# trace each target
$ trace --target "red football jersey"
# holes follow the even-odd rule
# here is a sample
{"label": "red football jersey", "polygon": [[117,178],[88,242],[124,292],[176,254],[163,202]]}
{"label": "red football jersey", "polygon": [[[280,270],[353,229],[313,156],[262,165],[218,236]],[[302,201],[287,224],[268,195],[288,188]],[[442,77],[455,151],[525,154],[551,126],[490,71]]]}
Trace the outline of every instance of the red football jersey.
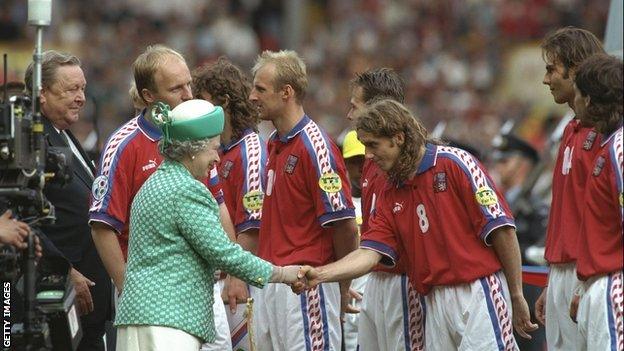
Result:
{"label": "red football jersey", "polygon": [[623,130],[622,126],[603,141],[586,186],[582,225],[579,238],[577,265],[577,272],[579,279],[584,280],[596,275],[614,272],[624,268],[624,259],[623,224],[624,218],[623,207]]}
{"label": "red football jersey", "polygon": [[[362,171],[361,181],[362,197],[362,221],[361,232],[364,233],[369,229],[369,221],[375,210],[375,204],[378,197],[387,185],[387,175],[375,162],[370,159],[365,159]],[[389,267],[382,265],[377,265],[372,271],[381,271],[390,273],[401,274],[407,273],[404,263],[404,254],[402,254],[403,249],[400,245],[398,249],[399,259],[393,267]]]}
{"label": "red football jersey", "polygon": [[488,237],[495,229],[506,226],[515,226],[511,212],[503,197],[496,189],[490,177],[480,163],[471,155],[465,151],[457,148],[427,144],[427,149],[415,176],[398,187],[389,185],[381,195],[368,231],[363,234],[361,248],[375,250],[383,255],[382,264],[393,264],[397,258],[397,247],[402,244],[406,252],[406,265],[409,277],[420,293],[426,294],[432,286],[467,283],[500,270],[501,264],[493,249],[488,245]]}
{"label": "red football jersey", "polygon": [[[159,129],[148,121],[144,116],[145,112],[129,121],[112,134],[107,142],[101,157],[96,178],[92,187],[92,200],[89,212],[90,218],[89,222],[103,222],[119,233],[118,239],[125,259],[127,258],[129,217],[132,200],[142,185],[147,179],[158,167],[163,159],[158,150],[158,142],[162,135]],[[218,181],[216,169],[211,174],[210,189],[217,201],[222,202],[221,190]]]}
{"label": "red football jersey", "polygon": [[343,159],[339,150],[331,139],[309,117],[304,116],[287,135],[279,137],[276,132],[270,137],[268,147],[269,152],[266,191],[263,203],[259,239],[258,256],[277,265],[308,264],[315,266],[323,265],[335,260],[333,246],[333,235],[332,222],[355,217],[350,188]]}
{"label": "red football jersey", "polygon": [[250,229],[259,229],[262,212],[262,203],[265,191],[264,187],[266,175],[267,152],[266,145],[259,135],[252,130],[246,130],[241,138],[223,146],[220,153],[220,162],[218,166],[219,179],[223,190],[225,203],[234,225],[238,234]]}
{"label": "red football jersey", "polygon": [[595,158],[599,149],[599,135],[591,128],[581,127],[579,120],[573,119],[566,127],[564,131],[553,172],[552,191],[552,198],[545,247],[545,259],[550,263],[566,263],[575,261],[577,257],[577,249],[578,237],[581,226],[582,210],[584,203],[584,193],[586,182]]}

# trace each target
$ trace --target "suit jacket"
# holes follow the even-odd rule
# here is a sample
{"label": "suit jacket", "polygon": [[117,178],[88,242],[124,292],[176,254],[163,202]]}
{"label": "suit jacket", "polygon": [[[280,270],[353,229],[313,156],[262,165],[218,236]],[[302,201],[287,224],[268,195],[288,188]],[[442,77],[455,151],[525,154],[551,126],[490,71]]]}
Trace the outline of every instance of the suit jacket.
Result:
{"label": "suit jacket", "polygon": [[[68,260],[76,270],[97,284],[90,288],[94,304],[94,311],[81,318],[84,327],[91,325],[103,328],[104,322],[111,319],[111,281],[96,250],[88,223],[88,213],[93,176],[88,172],[80,161],[72,154],[71,166],[72,179],[63,186],[51,182],[46,184],[44,188],[44,194],[55,207],[56,213],[56,222],[51,225],[45,225],[40,228],[55,246]],[[64,138],[53,126],[48,120],[44,118],[44,128],[48,146],[69,147]],[[71,132],[67,130],[66,132],[90,168],[94,174],[95,169],[91,161]]]}

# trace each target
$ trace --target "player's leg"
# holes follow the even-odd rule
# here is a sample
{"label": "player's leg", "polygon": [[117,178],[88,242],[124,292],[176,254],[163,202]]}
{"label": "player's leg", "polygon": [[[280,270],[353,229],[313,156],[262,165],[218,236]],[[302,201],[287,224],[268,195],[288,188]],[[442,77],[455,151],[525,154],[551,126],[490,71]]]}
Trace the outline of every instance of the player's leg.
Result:
{"label": "player's leg", "polygon": [[369,278],[365,288],[359,320],[358,329],[358,343],[360,351],[365,351],[382,350],[378,342],[378,337],[377,328],[379,323],[377,321],[382,319],[383,314],[379,316],[383,298],[384,291],[380,288],[383,284],[383,280],[382,273],[378,272],[373,272],[369,274]]}
{"label": "player's leg", "polygon": [[[343,326],[343,336],[345,347],[345,351],[357,351],[358,327],[360,315],[359,312],[355,314],[345,314]],[[363,296],[366,285],[368,278],[368,274],[353,280],[351,284],[351,288]],[[355,306],[360,308],[362,307],[362,303],[352,299],[351,304]]]}
{"label": "player's leg", "polygon": [[383,278],[380,287],[383,294],[383,302],[380,307],[379,315],[384,317],[377,321],[378,327],[379,344],[383,346],[381,349],[392,351],[397,350],[422,350],[424,347],[424,304],[419,295],[413,288],[406,275],[383,273]]}
{"label": "player's leg", "polygon": [[214,295],[213,311],[215,330],[215,342],[211,343],[204,343],[201,347],[201,351],[209,351],[228,350],[232,349],[231,338],[225,307],[221,295],[223,287],[223,280],[218,280],[214,285],[213,289]]}
{"label": "player's leg", "polygon": [[459,337],[456,333],[452,335],[452,323],[446,316],[453,315],[461,316],[463,312],[457,297],[457,289],[462,287],[468,291],[463,294],[469,293],[469,288],[464,285],[456,287],[435,286],[425,297],[426,311],[426,318],[425,339],[427,351],[436,351],[457,350],[459,343]]}
{"label": "player's leg", "polygon": [[455,315],[455,332],[462,334],[458,350],[519,350],[513,334],[512,312],[507,285],[504,275],[500,272],[476,280],[470,284],[462,285],[463,289],[457,289],[460,302],[461,313]]}
{"label": "player's leg", "polygon": [[339,283],[324,283],[299,295],[294,295],[288,286],[280,286],[281,304],[284,308],[284,315],[279,322],[279,338],[283,347],[275,351],[330,349],[328,350],[340,350],[341,346],[340,299]]}
{"label": "player's leg", "polygon": [[[421,351],[425,349],[425,331],[426,309],[425,299],[416,291],[406,275],[401,275],[400,282],[401,284],[402,300],[403,333],[403,337],[396,338],[404,342],[404,349],[414,351]],[[402,349],[398,344],[396,350]]]}
{"label": "player's leg", "polygon": [[546,338],[549,351],[556,351],[573,350],[576,346],[577,330],[577,326],[571,319],[569,315],[569,307],[573,296],[574,290],[578,283],[576,275],[576,268],[574,264],[552,264],[550,268],[545,310],[546,326]]}
{"label": "player's leg", "polygon": [[623,275],[621,271],[587,281],[589,287],[581,299],[577,315],[579,335],[578,344],[580,350],[624,350],[624,322],[623,299]]}
{"label": "player's leg", "polygon": [[268,284],[262,289],[250,286],[250,294],[253,299],[252,316],[249,325],[250,338],[257,351],[269,351],[273,349],[270,331],[270,323],[268,303],[271,302],[265,296],[269,297],[274,294],[275,286],[277,284]]}

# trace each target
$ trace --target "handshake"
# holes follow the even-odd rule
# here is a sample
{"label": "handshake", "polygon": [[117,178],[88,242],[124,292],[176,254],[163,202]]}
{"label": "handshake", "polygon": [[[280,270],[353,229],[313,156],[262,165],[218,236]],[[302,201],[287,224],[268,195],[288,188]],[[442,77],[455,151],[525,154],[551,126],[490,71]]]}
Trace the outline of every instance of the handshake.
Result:
{"label": "handshake", "polygon": [[322,282],[320,270],[316,268],[306,265],[303,266],[293,265],[287,266],[274,266],[271,278],[271,282],[288,284],[296,295],[304,291],[313,288]]}

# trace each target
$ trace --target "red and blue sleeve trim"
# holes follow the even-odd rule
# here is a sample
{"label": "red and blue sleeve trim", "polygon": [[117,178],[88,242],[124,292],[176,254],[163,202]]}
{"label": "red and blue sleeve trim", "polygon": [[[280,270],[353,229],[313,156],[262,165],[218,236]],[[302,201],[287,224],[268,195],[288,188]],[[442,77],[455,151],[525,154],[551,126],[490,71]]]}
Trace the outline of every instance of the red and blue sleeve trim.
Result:
{"label": "red and blue sleeve trim", "polygon": [[383,243],[377,241],[371,240],[363,240],[360,244],[360,248],[367,249],[378,252],[383,256],[379,263],[385,266],[390,267],[394,267],[398,259],[397,253],[389,246]]}

